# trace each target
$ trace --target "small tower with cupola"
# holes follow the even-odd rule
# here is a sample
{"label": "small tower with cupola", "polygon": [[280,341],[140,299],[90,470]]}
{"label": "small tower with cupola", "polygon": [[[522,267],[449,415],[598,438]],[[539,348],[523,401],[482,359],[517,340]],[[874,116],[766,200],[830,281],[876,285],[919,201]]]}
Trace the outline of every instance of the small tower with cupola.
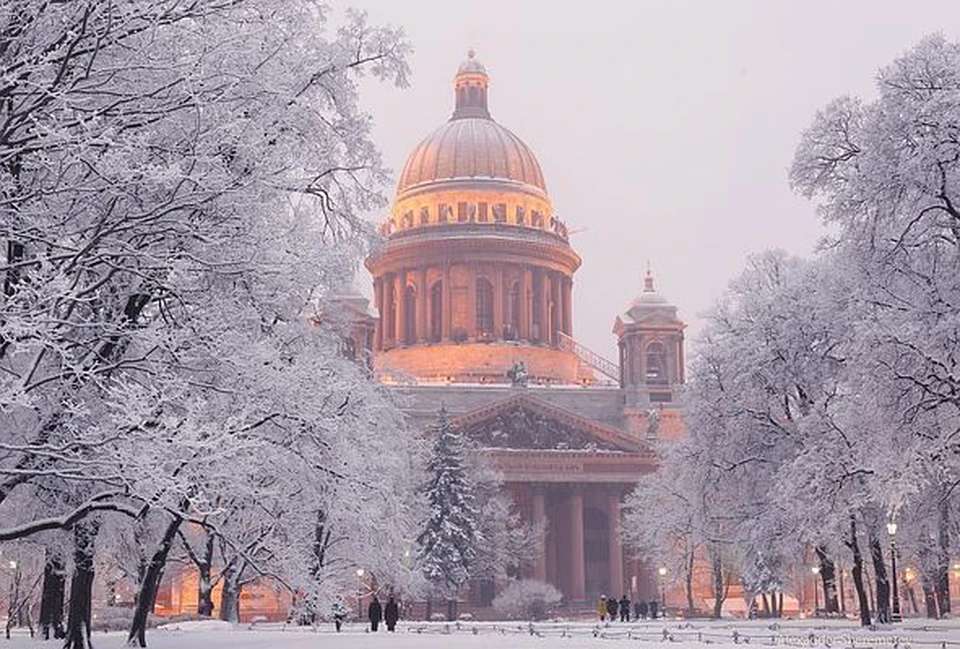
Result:
{"label": "small tower with cupola", "polygon": [[624,398],[624,414],[627,427],[640,435],[652,438],[671,438],[682,435],[683,429],[680,415],[679,390],[684,381],[684,322],[677,316],[677,308],[656,291],[652,274],[648,268],[644,278],[642,291],[633,301],[625,313],[616,319],[613,331],[618,338],[620,375],[620,383]]}

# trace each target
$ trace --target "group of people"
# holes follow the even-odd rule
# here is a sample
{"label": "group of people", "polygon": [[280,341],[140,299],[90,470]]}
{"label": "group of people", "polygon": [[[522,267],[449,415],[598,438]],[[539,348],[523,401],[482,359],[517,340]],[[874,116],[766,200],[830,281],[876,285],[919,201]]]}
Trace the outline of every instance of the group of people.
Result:
{"label": "group of people", "polygon": [[[602,594],[597,605],[597,613],[601,622],[610,621],[615,621],[619,618],[620,622],[627,622],[631,620],[631,602],[625,594],[619,601],[614,597],[608,598]],[[648,602],[640,600],[633,603],[633,620],[654,619],[658,616],[658,603],[655,599]]]}
{"label": "group of people", "polygon": [[[386,605],[382,605],[378,597],[374,595],[367,609],[367,613],[371,632],[378,632],[381,620],[385,623],[388,631],[393,632],[399,619],[399,606],[392,594],[388,599]],[[340,632],[344,620],[347,614],[346,605],[339,599],[333,604],[333,615],[336,631]]]}
{"label": "group of people", "polygon": [[372,632],[377,632],[381,620],[384,621],[389,632],[394,632],[399,616],[399,607],[392,594],[389,598],[385,606],[382,607],[378,598],[375,594],[368,607],[368,618],[370,622],[370,628]]}

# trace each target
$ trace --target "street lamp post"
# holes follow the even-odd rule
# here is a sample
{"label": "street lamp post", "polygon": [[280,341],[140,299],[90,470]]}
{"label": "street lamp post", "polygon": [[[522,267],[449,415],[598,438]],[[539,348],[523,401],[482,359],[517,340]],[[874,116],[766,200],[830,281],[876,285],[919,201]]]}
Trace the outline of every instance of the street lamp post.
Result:
{"label": "street lamp post", "polygon": [[666,604],[665,603],[665,577],[667,573],[667,569],[665,567],[661,567],[657,570],[660,577],[661,605],[661,617],[665,617]]}
{"label": "street lamp post", "polygon": [[814,576],[814,609],[813,613],[814,617],[818,617],[819,607],[818,580],[820,569],[818,566],[813,566],[811,570]]}
{"label": "street lamp post", "polygon": [[363,616],[362,602],[363,584],[363,577],[365,573],[364,568],[359,568],[355,571],[358,578],[358,620],[362,620]]}
{"label": "street lamp post", "polygon": [[898,580],[896,560],[896,554],[895,537],[897,530],[897,523],[892,521],[887,524],[887,530],[890,536],[891,542],[892,600],[892,605],[891,622],[898,622],[902,621],[898,588]]}

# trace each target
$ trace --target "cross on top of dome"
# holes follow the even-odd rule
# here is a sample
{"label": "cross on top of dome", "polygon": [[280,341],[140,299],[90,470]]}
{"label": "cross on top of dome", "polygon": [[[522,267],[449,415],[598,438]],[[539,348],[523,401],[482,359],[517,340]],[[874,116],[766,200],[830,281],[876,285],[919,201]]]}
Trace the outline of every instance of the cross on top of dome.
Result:
{"label": "cross on top of dome", "polygon": [[458,75],[463,74],[481,74],[486,75],[486,71],[484,66],[480,61],[476,59],[476,52],[471,47],[467,53],[467,60],[461,63],[458,69]]}

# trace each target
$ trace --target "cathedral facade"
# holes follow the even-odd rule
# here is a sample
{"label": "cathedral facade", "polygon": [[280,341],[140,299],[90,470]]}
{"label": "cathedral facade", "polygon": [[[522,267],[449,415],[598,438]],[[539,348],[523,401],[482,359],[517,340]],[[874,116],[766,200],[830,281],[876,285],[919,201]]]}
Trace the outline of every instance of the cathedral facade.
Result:
{"label": "cathedral facade", "polygon": [[[351,348],[367,354],[376,379],[405,394],[409,420],[426,431],[435,421],[442,403],[455,424],[501,472],[518,511],[527,520],[540,523],[547,529],[538,561],[520,568],[522,575],[555,584],[574,608],[594,602],[602,594],[655,600],[660,588],[650,568],[630,558],[619,543],[620,504],[640,476],[657,468],[652,441],[683,435],[678,389],[684,379],[684,325],[673,306],[656,291],[649,270],[637,295],[621,315],[610,314],[620,356],[612,362],[584,348],[574,339],[573,278],[582,261],[570,243],[567,227],[555,214],[537,156],[519,137],[493,119],[489,109],[489,76],[471,51],[455,75],[453,116],[414,147],[401,171],[391,211],[381,226],[384,242],[365,262],[372,276],[376,317],[357,329]],[[472,604],[487,605],[497,584],[473,585]]]}

